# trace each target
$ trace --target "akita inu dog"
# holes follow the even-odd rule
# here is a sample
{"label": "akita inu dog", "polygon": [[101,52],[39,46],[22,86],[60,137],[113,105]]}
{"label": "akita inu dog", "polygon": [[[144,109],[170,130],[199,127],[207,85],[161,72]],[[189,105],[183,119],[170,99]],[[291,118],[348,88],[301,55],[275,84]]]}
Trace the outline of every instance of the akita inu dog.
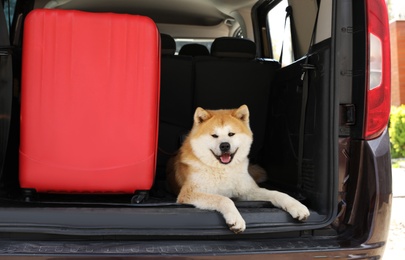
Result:
{"label": "akita inu dog", "polygon": [[200,209],[215,210],[221,213],[230,229],[236,233],[242,232],[247,228],[244,220],[231,199],[258,201],[270,201],[273,205],[290,213],[292,217],[302,221],[306,220],[310,214],[306,206],[288,195],[280,192],[260,188],[248,172],[249,164],[248,156],[253,139],[253,135],[249,125],[249,111],[247,105],[243,105],[237,109],[227,110],[205,110],[200,107],[196,109],[194,116],[194,123],[191,131],[185,140],[178,153],[168,165],[168,180],[174,192],[178,193],[177,202],[183,204],[190,204]]}

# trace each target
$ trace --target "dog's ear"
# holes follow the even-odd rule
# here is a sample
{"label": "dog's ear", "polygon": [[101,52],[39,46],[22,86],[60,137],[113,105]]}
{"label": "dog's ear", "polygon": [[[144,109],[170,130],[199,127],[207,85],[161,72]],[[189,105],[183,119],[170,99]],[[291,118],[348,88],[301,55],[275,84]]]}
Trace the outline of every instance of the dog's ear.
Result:
{"label": "dog's ear", "polygon": [[194,115],[194,121],[197,125],[202,123],[212,117],[212,116],[208,111],[203,109],[204,108],[198,107],[196,108]]}
{"label": "dog's ear", "polygon": [[241,120],[246,123],[250,122],[249,121],[249,110],[247,106],[248,105],[243,105],[234,111],[233,115],[237,118]]}

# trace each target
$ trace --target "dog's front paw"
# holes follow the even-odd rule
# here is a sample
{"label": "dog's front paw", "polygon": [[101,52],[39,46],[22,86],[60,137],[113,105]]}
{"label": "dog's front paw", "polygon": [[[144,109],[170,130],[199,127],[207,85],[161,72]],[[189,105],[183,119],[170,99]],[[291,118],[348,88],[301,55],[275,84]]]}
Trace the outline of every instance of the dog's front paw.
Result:
{"label": "dog's front paw", "polygon": [[310,213],[307,207],[301,203],[297,201],[291,205],[287,208],[287,210],[293,218],[297,219],[300,221],[306,221],[310,214]]}
{"label": "dog's front paw", "polygon": [[225,218],[226,223],[231,231],[232,231],[236,234],[243,232],[246,228],[246,224],[244,220],[240,214],[239,213],[237,214],[228,214],[224,216]]}

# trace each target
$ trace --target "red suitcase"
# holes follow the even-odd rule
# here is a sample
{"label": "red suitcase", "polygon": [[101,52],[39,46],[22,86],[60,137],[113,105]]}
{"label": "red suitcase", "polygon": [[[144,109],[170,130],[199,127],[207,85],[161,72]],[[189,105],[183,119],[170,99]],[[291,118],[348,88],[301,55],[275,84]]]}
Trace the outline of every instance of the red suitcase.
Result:
{"label": "red suitcase", "polygon": [[20,184],[23,189],[32,189],[38,192],[67,193],[133,193],[137,191],[150,189],[154,180],[156,162],[160,73],[160,37],[155,23],[147,17],[131,15],[107,13],[92,13],[62,10],[34,10],[26,18],[24,31],[21,106]]}

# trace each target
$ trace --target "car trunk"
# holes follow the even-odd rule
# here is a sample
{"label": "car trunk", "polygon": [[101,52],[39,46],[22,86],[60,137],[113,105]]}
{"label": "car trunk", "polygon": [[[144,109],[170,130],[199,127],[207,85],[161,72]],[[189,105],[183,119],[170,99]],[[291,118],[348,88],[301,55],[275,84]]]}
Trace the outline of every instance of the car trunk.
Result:
{"label": "car trunk", "polygon": [[[304,224],[293,219],[288,213],[274,207],[268,202],[235,202],[247,224],[246,234],[295,231],[324,227],[332,221],[335,211],[336,190],[335,153],[335,117],[332,99],[333,92],[330,87],[330,41],[325,41],[314,46],[309,62],[315,65],[316,69],[308,71],[308,95],[305,115],[305,129],[303,137],[303,147],[302,166],[299,168],[299,147],[303,84],[307,84],[301,80],[303,59],[276,71],[270,92],[265,133],[265,142],[254,161],[267,170],[268,180],[260,186],[285,192],[298,199],[310,209],[311,215]],[[208,236],[213,235],[232,235],[219,213],[197,209],[191,206],[176,204],[176,196],[167,191],[164,174],[158,173],[155,184],[148,197],[140,203],[131,203],[132,195],[74,194],[28,194],[20,189],[17,181],[18,171],[18,107],[14,104],[13,118],[6,163],[1,182],[0,215],[2,229],[12,232],[61,234],[68,235],[151,235],[161,236],[174,235]]]}
{"label": "car trunk", "polygon": [[[247,228],[243,234],[235,235],[228,228],[220,213],[197,209],[189,205],[176,204],[176,196],[168,191],[164,172],[167,160],[176,150],[160,149],[155,183],[146,197],[142,192],[135,197],[131,194],[81,194],[35,193],[20,188],[18,179],[19,122],[20,110],[19,95],[15,93],[13,99],[8,92],[6,99],[12,102],[10,126],[10,134],[5,133],[1,138],[8,144],[0,184],[0,229],[16,237],[31,234],[48,234],[54,236],[72,236],[121,239],[126,237],[149,238],[207,237],[224,238],[254,234],[284,233],[290,236],[299,236],[301,231],[323,228],[328,226],[334,219],[337,209],[337,129],[336,94],[331,81],[333,68],[332,41],[328,39],[314,45],[308,55],[285,67],[272,67],[270,79],[271,83],[263,96],[261,92],[248,101],[255,108],[250,111],[255,119],[253,132],[261,132],[255,140],[251,161],[265,169],[269,179],[259,186],[284,192],[299,200],[309,208],[311,214],[308,220],[303,223],[293,219],[288,213],[272,206],[270,202],[236,201],[236,205],[246,222]],[[161,109],[159,148],[166,134],[178,139],[190,129],[191,124],[172,127],[166,120],[161,120],[165,112]],[[246,95],[255,85],[254,81],[240,91],[226,91],[226,100],[239,100],[241,94]],[[177,102],[176,95],[161,86],[161,105]],[[178,102],[189,102],[191,107],[203,106],[205,98],[197,92],[193,92],[190,100],[182,99]],[[193,76],[194,86],[205,84],[206,77],[200,77],[201,81]],[[193,60],[185,70],[194,72],[196,64]],[[168,141],[170,148],[179,144]],[[216,104],[206,108],[221,108]],[[266,63],[270,61],[263,60],[258,62]],[[43,237],[34,235],[33,239]],[[315,67],[306,66],[307,62]],[[304,70],[307,74],[302,78]],[[333,229],[327,229],[333,234]]]}

